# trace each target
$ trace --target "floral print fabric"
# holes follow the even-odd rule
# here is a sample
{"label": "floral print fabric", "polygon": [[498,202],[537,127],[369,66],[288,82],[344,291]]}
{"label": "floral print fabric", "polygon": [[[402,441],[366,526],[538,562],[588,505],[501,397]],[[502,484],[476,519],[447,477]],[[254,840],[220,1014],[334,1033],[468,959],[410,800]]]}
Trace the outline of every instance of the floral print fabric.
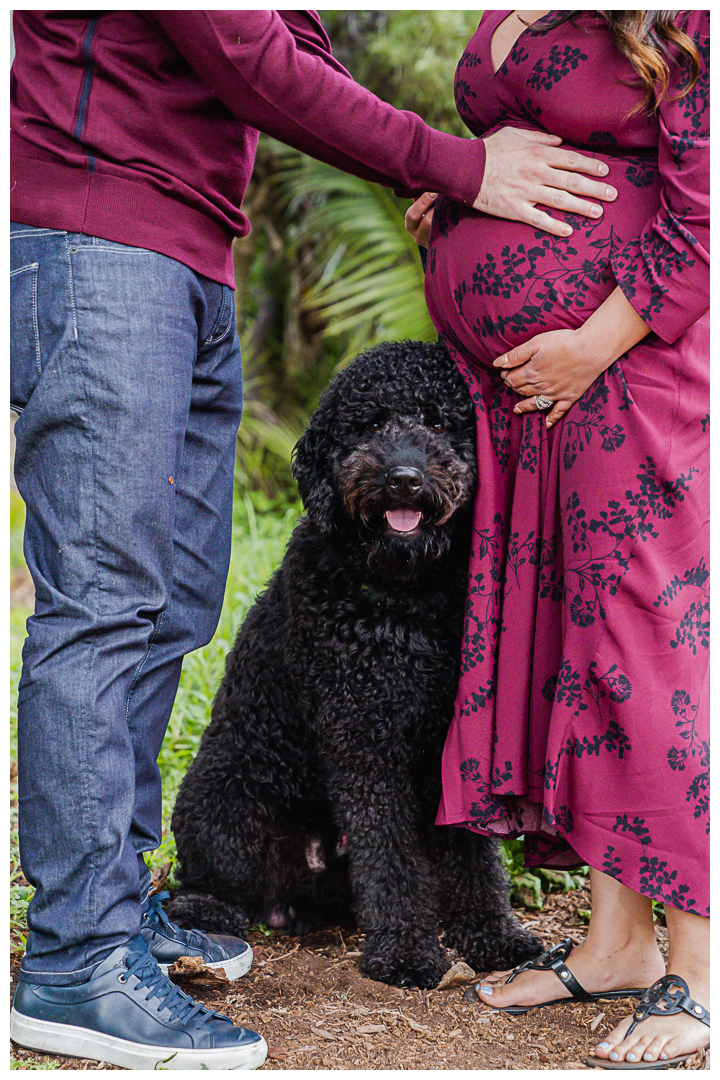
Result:
{"label": "floral print fabric", "polygon": [[[708,712],[708,241],[709,13],[680,16],[701,57],[701,77],[684,98],[688,72],[679,61],[671,64],[670,91],[655,113],[632,112],[643,98],[628,61],[614,48],[605,21],[593,11],[552,29],[550,15],[522,34],[497,72],[491,68],[491,34],[510,11],[487,12],[457,67],[456,100],[461,116],[477,136],[503,124],[552,130],[570,145],[606,159],[619,197],[596,223],[565,214],[575,232],[566,240],[478,213],[442,196],[436,201],[425,291],[434,323],[454,356],[475,401],[479,473],[460,686],[443,761],[443,798],[437,823],[464,826],[487,834],[524,836],[527,864],[565,867],[588,863],[652,898],[704,915],[708,909],[709,753]],[[607,370],[549,433],[540,414],[513,415],[517,396],[490,365],[503,351],[545,330],[580,326],[618,284],[653,332]]]}

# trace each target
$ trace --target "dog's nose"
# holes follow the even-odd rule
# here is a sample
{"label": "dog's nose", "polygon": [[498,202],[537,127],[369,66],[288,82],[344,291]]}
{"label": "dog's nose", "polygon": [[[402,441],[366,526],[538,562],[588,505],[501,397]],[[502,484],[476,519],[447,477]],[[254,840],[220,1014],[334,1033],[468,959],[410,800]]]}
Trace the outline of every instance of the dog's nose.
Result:
{"label": "dog's nose", "polygon": [[389,471],[386,475],[386,484],[389,491],[396,497],[411,497],[417,495],[423,484],[423,474],[416,468],[405,466],[398,466]]}

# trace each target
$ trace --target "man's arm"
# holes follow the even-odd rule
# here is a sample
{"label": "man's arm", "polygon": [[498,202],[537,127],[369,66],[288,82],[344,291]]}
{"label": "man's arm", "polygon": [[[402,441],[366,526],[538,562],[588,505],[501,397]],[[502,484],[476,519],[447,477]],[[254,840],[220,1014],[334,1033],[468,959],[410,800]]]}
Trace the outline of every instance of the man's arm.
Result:
{"label": "man's arm", "polygon": [[[607,200],[609,187],[579,175],[578,169],[600,175],[599,162],[557,148],[558,138],[544,133],[500,131],[486,140],[468,140],[434,130],[413,113],[395,109],[356,84],[323,47],[320,37],[310,41],[277,11],[219,10],[153,11],[152,16],[197,74],[235,116],[251,126],[340,169],[389,186],[419,191],[432,189],[496,215],[524,220],[562,235],[563,224],[550,220],[538,222],[534,202],[555,202],[558,190],[571,184],[578,194]],[[587,215],[591,207],[575,195],[566,194],[566,208]],[[552,188],[552,201],[541,196]]]}

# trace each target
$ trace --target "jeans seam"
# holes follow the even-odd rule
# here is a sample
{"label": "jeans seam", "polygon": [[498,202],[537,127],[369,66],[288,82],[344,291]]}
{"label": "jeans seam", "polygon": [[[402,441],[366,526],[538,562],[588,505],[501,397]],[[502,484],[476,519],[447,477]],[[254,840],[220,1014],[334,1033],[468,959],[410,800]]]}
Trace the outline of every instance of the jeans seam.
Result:
{"label": "jeans seam", "polygon": [[[84,764],[84,793],[88,810],[88,825],[94,841],[89,856],[89,862],[93,872],[88,883],[88,928],[86,934],[86,950],[92,940],[92,928],[97,925],[97,881],[98,875],[97,856],[100,848],[96,799],[90,783],[91,771],[89,757],[92,731],[86,731],[83,741],[86,756]],[[67,233],[65,237],[66,258],[68,269],[69,300],[72,312],[73,331],[78,369],[81,380],[86,415],[90,415],[87,397],[86,381],[83,376],[79,341],[77,311],[70,242]],[[98,550],[97,500],[96,495],[97,487],[96,466],[93,431],[89,431],[90,447],[92,506],[92,526],[95,574],[91,584],[95,590],[99,590],[99,581],[97,577]],[[87,643],[91,652],[95,652],[96,642],[90,639]]]}
{"label": "jeans seam", "polygon": [[67,235],[66,230],[54,230],[31,227],[23,231],[10,232],[10,240],[31,236],[35,237],[39,235],[43,236],[60,236]]}
{"label": "jeans seam", "polygon": [[35,344],[35,359],[38,376],[42,375],[39,331],[38,308],[38,274],[39,264],[35,264],[32,277],[32,315]]}
{"label": "jeans seam", "polygon": [[121,245],[129,248],[127,251],[123,251],[119,248],[113,247],[104,247],[98,243],[91,245],[87,245],[86,249],[92,248],[93,251],[104,252],[110,252],[119,255],[141,255],[152,256],[156,254],[155,252],[145,249],[133,247],[126,245]]}
{"label": "jeans seam", "polygon": [[71,254],[69,240],[66,233],[66,257],[68,268],[69,297],[72,314],[73,330],[75,342],[78,343],[78,335],[77,316],[75,299],[74,280],[72,266]]}

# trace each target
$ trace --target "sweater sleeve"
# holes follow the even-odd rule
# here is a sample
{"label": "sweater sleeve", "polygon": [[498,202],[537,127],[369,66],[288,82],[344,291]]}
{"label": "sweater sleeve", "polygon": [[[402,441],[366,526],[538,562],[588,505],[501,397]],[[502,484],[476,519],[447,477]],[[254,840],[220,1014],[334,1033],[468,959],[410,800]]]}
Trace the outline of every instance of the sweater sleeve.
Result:
{"label": "sweater sleeve", "polygon": [[387,186],[416,191],[430,190],[442,192],[461,202],[472,204],[481,188],[486,152],[482,141],[456,137],[430,128],[415,114],[393,108],[356,83],[333,58],[318,19],[318,34],[302,31],[300,21],[271,10],[161,10],[151,14],[194,71],[239,120],[287,144],[336,167]]}
{"label": "sweater sleeve", "polygon": [[658,163],[662,184],[659,210],[646,225],[641,235],[631,241],[612,258],[612,267],[617,281],[625,296],[641,317],[662,340],[670,345],[709,309],[709,121],[709,11],[692,11],[684,28],[697,49],[701,66],[699,78],[688,92],[680,96],[690,80],[687,66],[682,65],[677,54],[671,63],[668,90],[658,108],[660,136]]}

